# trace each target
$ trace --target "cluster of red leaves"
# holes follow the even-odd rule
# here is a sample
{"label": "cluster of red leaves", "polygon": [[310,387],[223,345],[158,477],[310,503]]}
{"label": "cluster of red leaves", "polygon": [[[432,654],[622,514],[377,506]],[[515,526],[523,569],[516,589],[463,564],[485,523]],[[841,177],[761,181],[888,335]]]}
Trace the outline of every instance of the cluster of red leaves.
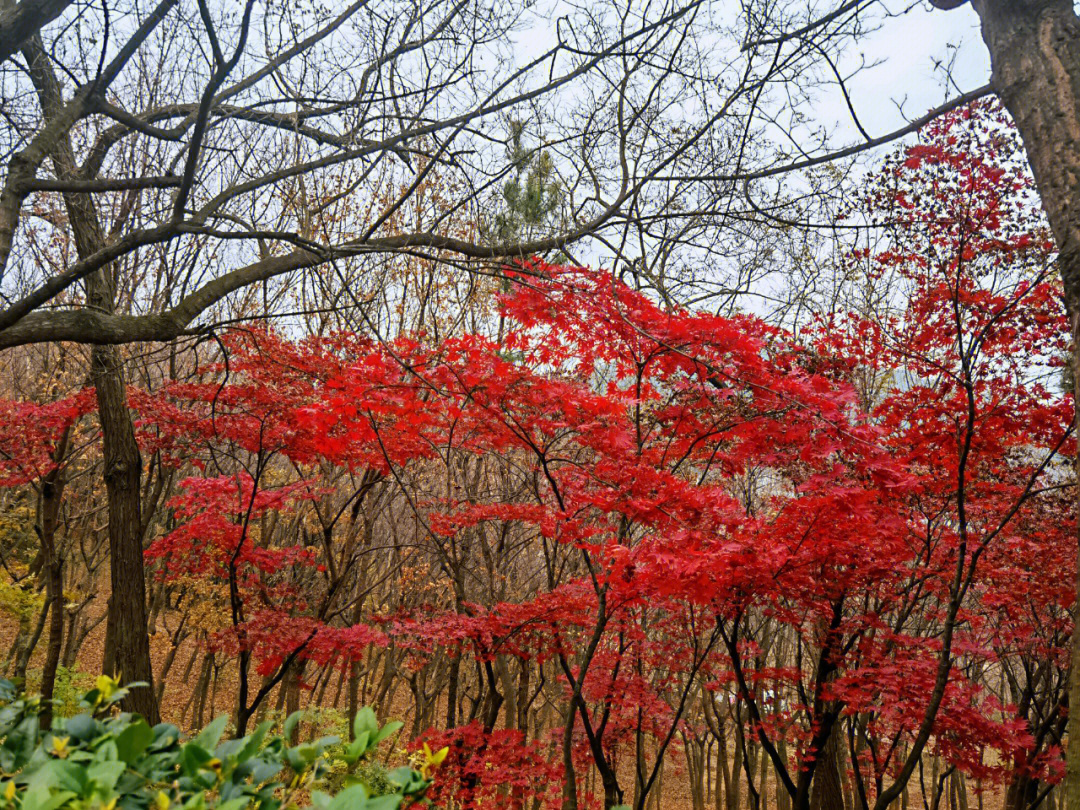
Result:
{"label": "cluster of red leaves", "polygon": [[[823,319],[802,341],[750,316],[726,317],[661,305],[602,272],[529,261],[500,303],[509,329],[500,343],[469,333],[434,344],[414,335],[381,344],[350,333],[293,342],[267,329],[223,335],[228,361],[205,367],[197,380],[132,394],[144,450],[204,473],[186,480],[172,503],[174,526],[147,551],[162,577],[202,576],[234,583],[245,611],[212,641],[223,650],[252,652],[265,676],[293,654],[323,662],[356,660],[370,644],[397,643],[421,661],[435,649],[488,661],[498,653],[565,664],[566,689],[603,714],[605,739],[582,741],[577,751],[608,757],[637,731],[664,740],[677,725],[690,681],[736,685],[742,701],[776,702],[750,732],[792,742],[796,767],[811,763],[825,703],[861,720],[860,731],[875,741],[859,766],[877,782],[897,768],[899,753],[928,721],[939,753],[968,772],[995,778],[1004,770],[985,765],[984,749],[997,749],[1008,767],[1056,774],[1053,747],[1037,748],[1029,721],[971,677],[984,665],[1018,656],[1043,655],[1063,666],[1071,590],[1070,525],[1045,519],[1062,498],[1062,458],[1076,452],[1070,432],[1072,401],[1053,384],[1067,347],[1049,237],[1037,220],[1013,139],[992,109],[978,107],[946,116],[884,170],[866,205],[881,220],[882,243],[851,258],[899,301],[884,314],[844,313]],[[488,526],[510,527],[574,550],[587,573],[513,603],[420,609],[350,625],[325,618],[336,590],[321,552],[302,542],[270,544],[256,529],[264,516],[299,512],[324,494],[317,470],[333,469],[393,479],[456,453],[505,458],[536,484],[526,500],[481,500],[410,492],[410,504],[433,543]],[[547,760],[513,734],[469,726],[427,738],[454,751],[447,789],[461,802],[502,789],[523,801],[533,782],[558,783]],[[814,666],[772,667],[760,662],[752,618],[776,624],[809,649],[832,649],[832,677],[813,688]],[[48,437],[29,434],[9,440],[28,472],[48,469]],[[955,629],[941,709],[926,715],[941,664],[943,624]],[[285,460],[297,475],[276,484],[268,474],[275,460]],[[1048,586],[1034,559],[1059,562]],[[589,637],[598,639],[589,662],[574,663]]]}
{"label": "cluster of red leaves", "polygon": [[479,720],[465,725],[441,731],[429,730],[410,745],[412,750],[418,750],[426,743],[432,751],[449,747],[448,755],[439,768],[439,777],[427,796],[438,806],[448,803],[462,807],[498,807],[513,810],[536,808],[543,810],[559,810],[562,806],[563,767],[552,763],[540,743],[526,743],[521,732],[514,729],[485,730]]}
{"label": "cluster of red leaves", "polygon": [[17,486],[38,480],[54,469],[61,460],[55,457],[56,447],[64,431],[96,407],[94,388],[85,388],[72,395],[45,403],[22,400],[0,400],[0,486]]}

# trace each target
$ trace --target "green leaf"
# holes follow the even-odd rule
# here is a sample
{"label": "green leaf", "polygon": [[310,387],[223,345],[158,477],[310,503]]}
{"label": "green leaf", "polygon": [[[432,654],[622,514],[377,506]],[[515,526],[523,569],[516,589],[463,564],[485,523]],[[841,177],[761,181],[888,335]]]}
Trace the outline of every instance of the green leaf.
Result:
{"label": "green leaf", "polygon": [[347,764],[352,765],[367,751],[369,734],[367,730],[357,735],[356,740],[347,746],[345,752],[341,757]]}
{"label": "green leaf", "polygon": [[36,747],[40,730],[38,718],[36,714],[25,718],[18,722],[14,730],[9,731],[0,752],[0,767],[9,772],[20,770],[30,759]]}
{"label": "green leaf", "polygon": [[203,769],[192,778],[192,782],[200,787],[201,789],[208,790],[212,789],[217,784],[217,774],[209,769]]}
{"label": "green leaf", "polygon": [[99,789],[105,792],[111,792],[115,787],[118,780],[125,770],[125,764],[121,761],[109,761],[105,762],[97,762],[88,767],[86,771],[87,777],[97,785]]}
{"label": "green leaf", "polygon": [[268,781],[276,776],[282,771],[282,763],[256,759],[252,761],[256,763],[252,768],[250,774],[253,784],[261,784]]}
{"label": "green leaf", "polygon": [[116,740],[118,758],[129,765],[133,764],[145,751],[154,737],[154,732],[146,721],[140,718],[117,735]]}
{"label": "green leaf", "polygon": [[304,771],[307,764],[295,748],[289,748],[284,753],[285,761],[293,771],[300,773]]}
{"label": "green leaf", "polygon": [[217,810],[242,810],[251,802],[248,796],[242,796],[237,798],[231,799],[223,802],[218,805]]}
{"label": "green leaf", "polygon": [[227,715],[222,715],[217,718],[211,723],[192,741],[208,751],[212,750],[216,747],[224,732],[229,719]]}
{"label": "green leaf", "polygon": [[150,750],[159,750],[168,747],[178,741],[180,736],[180,731],[177,726],[169,723],[160,723],[153,727],[153,740],[150,746]]}
{"label": "green leaf", "polygon": [[273,725],[272,721],[265,721],[258,725],[251,735],[245,738],[244,745],[237,754],[237,761],[242,763],[254,756],[260,749],[268,731]]}
{"label": "green leaf", "polygon": [[210,760],[212,756],[207,750],[193,741],[185,745],[182,750],[181,759],[181,771],[185,776],[194,777],[200,770],[203,764]]}
{"label": "green leaf", "polygon": [[102,743],[100,744],[95,753],[97,759],[102,760],[114,760],[119,759],[118,751],[114,737],[109,736],[105,736]]}
{"label": "green leaf", "polygon": [[363,732],[367,732],[370,739],[379,733],[379,727],[377,718],[373,710],[369,707],[363,707],[358,711],[353,720],[353,731],[356,738],[359,738]]}
{"label": "green leaf", "polygon": [[406,766],[397,768],[391,771],[387,775],[388,779],[401,787],[402,791],[407,794],[413,794],[424,788],[432,782],[425,779],[420,773],[411,768]]}
{"label": "green leaf", "polygon": [[313,744],[318,748],[320,752],[331,746],[337,745],[341,742],[341,738],[335,735],[328,735],[315,740]]}
{"label": "green leaf", "polygon": [[34,790],[39,788],[56,789],[81,793],[87,784],[87,775],[84,769],[77,764],[64,760],[53,759],[46,762],[34,772],[28,783],[28,790]]}
{"label": "green leaf", "polygon": [[67,719],[64,724],[64,732],[77,740],[88,741],[98,733],[99,725],[90,714],[80,714]]}
{"label": "green leaf", "polygon": [[28,790],[23,796],[21,810],[55,810],[60,807],[70,799],[77,795],[71,791],[60,791],[52,794],[46,787],[37,787],[32,790]]}
{"label": "green leaf", "polygon": [[364,810],[397,810],[401,805],[403,798],[402,796],[389,794],[369,799],[364,807]]}
{"label": "green leaf", "polygon": [[366,810],[367,806],[368,794],[363,785],[354,785],[339,792],[326,807],[325,810]]}
{"label": "green leaf", "polygon": [[285,721],[283,728],[283,737],[287,740],[291,740],[293,733],[304,714],[304,711],[296,711],[291,713]]}
{"label": "green leaf", "polygon": [[391,770],[387,775],[390,780],[395,783],[404,787],[411,782],[415,772],[409,767],[405,766]]}
{"label": "green leaf", "polygon": [[373,747],[386,738],[396,733],[405,725],[399,721],[391,721],[376,733],[371,742],[371,746]]}

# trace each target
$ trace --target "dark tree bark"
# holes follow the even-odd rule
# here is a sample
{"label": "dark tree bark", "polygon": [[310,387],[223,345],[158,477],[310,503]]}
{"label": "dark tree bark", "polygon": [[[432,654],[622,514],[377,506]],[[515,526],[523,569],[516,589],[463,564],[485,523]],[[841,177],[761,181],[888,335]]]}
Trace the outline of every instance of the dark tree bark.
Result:
{"label": "dark tree bark", "polygon": [[41,690],[43,708],[41,720],[43,728],[50,728],[53,716],[52,700],[54,695],[55,679],[62,651],[64,630],[64,613],[62,559],[56,545],[56,535],[63,492],[66,482],[64,470],[60,463],[66,451],[70,434],[70,426],[62,435],[54,454],[57,466],[46,475],[42,481],[39,529],[50,621],[46,657],[43,667]]}
{"label": "dark tree bark", "polygon": [[[149,654],[143,554],[140,480],[142,463],[126,398],[126,385],[118,349],[110,346],[95,346],[91,354],[91,379],[95,386],[102,437],[110,549],[109,643],[105,658],[106,671],[120,676],[125,682],[143,681],[149,686],[133,689],[123,703],[125,709],[142,714],[152,725],[159,721]],[[62,195],[79,256],[85,257],[102,249],[107,241],[94,204],[89,195],[69,192]],[[38,36],[23,50],[45,116],[59,115],[63,107],[62,92]],[[86,278],[87,307],[94,311],[109,313],[115,312],[114,267],[106,266]],[[70,179],[79,175],[69,133],[65,131],[48,145],[57,176]]]}
{"label": "dark tree bark", "polygon": [[448,682],[448,691],[446,711],[446,728],[452,728],[456,726],[456,713],[458,698],[458,688],[461,675],[460,657],[454,657],[450,664],[450,670]]}
{"label": "dark tree bark", "polygon": [[[1059,268],[1063,282],[1073,344],[1072,368],[1075,392],[1080,403],[1080,21],[1070,0],[971,0],[981,22],[982,35],[991,56],[993,88],[1014,119],[1023,140],[1046,214],[1059,249]],[[1080,712],[1072,712],[1068,722],[1066,805],[1069,810],[1080,810]],[[1071,660],[1070,705],[1080,706],[1080,634],[1074,633]],[[935,0],[939,8],[959,5],[949,0]]]}
{"label": "dark tree bark", "polygon": [[114,672],[126,682],[141,681],[151,686],[132,690],[125,707],[141,714],[151,723],[158,723],[158,711],[152,686],[153,677],[149,654],[140,502],[141,460],[126,399],[125,385],[118,351],[112,347],[95,347],[91,356],[92,374],[96,389],[102,434],[110,548],[110,581],[109,618],[114,654]]}
{"label": "dark tree bark", "polygon": [[834,728],[820,754],[820,761],[815,771],[810,800],[810,810],[844,810],[843,787],[840,774],[839,759],[840,754],[839,741],[841,730],[838,723]]}
{"label": "dark tree bark", "polygon": [[49,612],[49,602],[46,600],[32,631],[23,632],[21,628],[13,649],[14,659],[14,665],[11,678],[18,682],[25,682],[26,673],[31,655],[41,637]]}
{"label": "dark tree bark", "polygon": [[349,741],[355,741],[355,729],[353,721],[360,708],[359,703],[360,665],[359,661],[353,660],[348,667],[347,706],[347,715],[349,719]]}
{"label": "dark tree bark", "polygon": [[[1080,403],[1080,21],[1070,0],[971,0],[981,22],[982,35],[991,56],[993,88],[1014,119],[1023,140],[1046,214],[1059,249],[1059,264],[1073,345],[1072,365],[1075,397]],[[1080,712],[1071,712],[1068,721],[1066,804],[1067,810],[1080,810]],[[1080,634],[1073,633],[1069,693],[1071,706],[1080,706]],[[952,8],[962,4],[957,0],[930,0],[938,8]],[[1077,603],[1075,618],[1080,618],[1080,599]],[[1077,471],[1080,479],[1080,456]]]}
{"label": "dark tree bark", "polygon": [[73,0],[26,0],[16,3],[12,0],[4,0],[0,5],[0,61],[6,60],[22,48],[26,41],[39,32],[42,27],[53,20],[72,4]]}

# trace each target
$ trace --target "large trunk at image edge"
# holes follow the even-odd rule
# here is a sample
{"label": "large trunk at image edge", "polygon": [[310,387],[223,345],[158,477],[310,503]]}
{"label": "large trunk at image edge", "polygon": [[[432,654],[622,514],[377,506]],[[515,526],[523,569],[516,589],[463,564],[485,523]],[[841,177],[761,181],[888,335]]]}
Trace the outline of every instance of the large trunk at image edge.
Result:
{"label": "large trunk at image edge", "polygon": [[[1080,22],[1070,0],[973,0],[992,62],[992,86],[1015,121],[1025,145],[1032,171],[1059,251],[1059,266],[1071,328],[1074,390],[1080,403]],[[1067,739],[1066,810],[1080,810],[1080,712],[1073,711],[1068,720]],[[1080,634],[1073,633],[1068,704],[1080,708]],[[1077,600],[1073,619],[1080,614]]]}
{"label": "large trunk at image edge", "polygon": [[140,713],[152,724],[159,720],[154,691],[148,636],[140,501],[141,459],[126,401],[126,390],[118,353],[114,347],[95,347],[91,354],[92,375],[96,390],[102,434],[110,548],[110,580],[109,619],[110,649],[105,663],[111,674],[117,675],[126,683],[141,681],[150,686],[133,689],[125,702],[125,708]]}
{"label": "large trunk at image edge", "polygon": [[[141,681],[148,685],[131,690],[123,702],[124,709],[140,713],[152,724],[159,720],[152,680],[147,621],[140,483],[143,465],[126,399],[126,387],[120,353],[115,347],[96,345],[91,350],[91,379],[96,390],[103,454],[103,470],[106,493],[110,558],[110,595],[103,670],[118,675],[126,683]],[[63,199],[78,255],[83,259],[102,250],[109,241],[102,227],[96,204],[90,195],[64,191]],[[45,116],[56,118],[64,108],[63,91],[39,36],[35,36],[22,50]],[[112,315],[116,310],[115,267],[107,265],[85,277],[86,309]],[[44,144],[60,179],[71,180],[80,176],[69,132],[62,129]]]}

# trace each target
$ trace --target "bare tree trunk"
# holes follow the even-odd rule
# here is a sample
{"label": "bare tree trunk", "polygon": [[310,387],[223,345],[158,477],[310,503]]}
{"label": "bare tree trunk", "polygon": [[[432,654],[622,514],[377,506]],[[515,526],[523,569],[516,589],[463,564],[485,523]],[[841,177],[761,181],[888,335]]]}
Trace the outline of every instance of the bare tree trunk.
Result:
{"label": "bare tree trunk", "polygon": [[349,663],[348,675],[347,713],[349,718],[349,737],[350,741],[355,741],[355,732],[354,725],[352,721],[359,710],[359,685],[360,665],[359,661],[354,660]]}
{"label": "bare tree trunk", "polygon": [[[1011,114],[1023,140],[1046,214],[1059,250],[1058,262],[1063,282],[1073,344],[1073,374],[1075,391],[1080,394],[1080,23],[1071,0],[971,0],[981,22],[982,35],[991,56],[993,88]],[[1069,742],[1066,759],[1066,810],[1080,810],[1080,712],[1070,712],[1067,735]],[[1070,706],[1080,706],[1080,633],[1074,633],[1069,688]],[[950,8],[961,4],[955,0],[932,0],[937,7]],[[1074,610],[1080,620],[1080,600],[1076,600]]]}
{"label": "bare tree trunk", "polygon": [[163,663],[158,676],[158,681],[155,698],[157,704],[160,705],[164,694],[167,677],[175,661],[176,656],[185,637],[184,629],[186,614],[180,621],[171,639],[171,643],[169,651]]}
{"label": "bare tree trunk", "polygon": [[494,666],[498,681],[502,685],[501,693],[504,699],[500,702],[503,707],[503,728],[508,729],[514,729],[517,718],[517,705],[516,701],[518,692],[517,685],[512,677],[506,655],[495,656]]}
{"label": "bare tree trunk", "polygon": [[[300,709],[300,694],[305,661],[295,661],[283,681],[283,687],[286,691],[285,700],[285,710],[287,717]],[[294,745],[298,743],[300,738],[300,729],[298,723],[294,729],[290,743]]]}
{"label": "bare tree trunk", "polygon": [[41,691],[43,707],[41,721],[43,728],[50,728],[52,723],[55,680],[63,645],[64,624],[62,560],[56,545],[56,533],[65,481],[64,472],[60,464],[66,450],[70,434],[70,427],[65,429],[57,445],[53,459],[58,465],[42,479],[39,527],[50,619],[48,643],[42,675]]}
{"label": "bare tree trunk", "polygon": [[24,681],[30,658],[41,636],[49,613],[49,603],[47,599],[36,621],[33,631],[24,633],[21,627],[15,645],[15,659],[12,680]]}
{"label": "bare tree trunk", "polygon": [[126,401],[126,390],[118,352],[112,347],[93,347],[91,361],[102,433],[110,547],[110,570],[111,592],[109,608],[115,655],[115,673],[126,682],[145,682],[149,687],[132,690],[125,707],[141,714],[152,724],[159,720],[153,685],[147,624],[140,502],[141,459]]}
{"label": "bare tree trunk", "polygon": [[87,602],[85,600],[69,620],[69,630],[65,644],[63,659],[63,666],[70,668],[76,666],[78,654],[86,640],[93,631],[106,617],[105,613],[92,620],[87,618],[84,613]]}
{"label": "bare tree trunk", "polygon": [[741,789],[744,771],[743,757],[744,753],[742,742],[743,738],[741,727],[741,717],[735,716],[734,721],[735,732],[734,759],[731,770],[731,777],[729,781],[728,800],[728,810],[739,810]]}
{"label": "bare tree trunk", "polygon": [[[777,806],[778,810],[791,810],[792,798],[779,779],[777,779],[776,790]],[[783,762],[788,762],[787,743],[782,737],[777,742],[777,749]]]}
{"label": "bare tree trunk", "polygon": [[730,774],[726,756],[726,746],[722,744],[722,740],[718,739],[716,754],[716,772],[714,780],[714,810],[724,810],[727,793],[730,789]]}
{"label": "bare tree trunk", "polygon": [[768,800],[767,781],[769,769],[769,759],[765,751],[759,747],[758,755],[759,765],[759,790],[760,794],[759,805],[759,810],[768,810]]}
{"label": "bare tree trunk", "polygon": [[523,741],[528,741],[528,721],[529,715],[531,670],[530,661],[522,658],[519,663],[520,667],[518,683],[517,702],[517,715],[516,722],[517,728],[524,736]]}
{"label": "bare tree trunk", "polygon": [[204,658],[202,669],[197,687],[196,686],[197,703],[194,714],[196,728],[204,726],[204,719],[205,711],[213,667],[213,662],[214,654],[211,653]]}
{"label": "bare tree trunk", "polygon": [[446,728],[452,728],[456,726],[456,713],[458,698],[458,688],[461,675],[461,661],[459,656],[455,656],[452,660],[450,666],[450,672],[448,682],[448,689],[446,719]]}
{"label": "bare tree trunk", "polygon": [[[111,591],[108,639],[112,642],[112,655],[107,644],[106,664],[126,682],[145,682],[147,687],[130,690],[123,707],[141,714],[151,723],[158,723],[159,717],[152,681],[147,624],[140,488],[142,464],[126,399],[126,387],[119,353],[114,346],[94,346],[91,352],[91,377],[95,386],[102,437],[110,548]],[[63,196],[79,256],[85,258],[102,249],[108,243],[90,195],[66,191]],[[38,37],[23,50],[46,117],[56,115],[63,106],[62,92]],[[87,305],[91,310],[115,313],[114,267],[108,266],[88,276],[86,283]],[[64,131],[47,146],[59,179],[77,179],[80,175],[68,132]]]}
{"label": "bare tree trunk", "polygon": [[815,771],[810,804],[811,810],[844,810],[843,788],[838,764],[840,728],[838,724],[834,728],[820,754],[821,759]]}

